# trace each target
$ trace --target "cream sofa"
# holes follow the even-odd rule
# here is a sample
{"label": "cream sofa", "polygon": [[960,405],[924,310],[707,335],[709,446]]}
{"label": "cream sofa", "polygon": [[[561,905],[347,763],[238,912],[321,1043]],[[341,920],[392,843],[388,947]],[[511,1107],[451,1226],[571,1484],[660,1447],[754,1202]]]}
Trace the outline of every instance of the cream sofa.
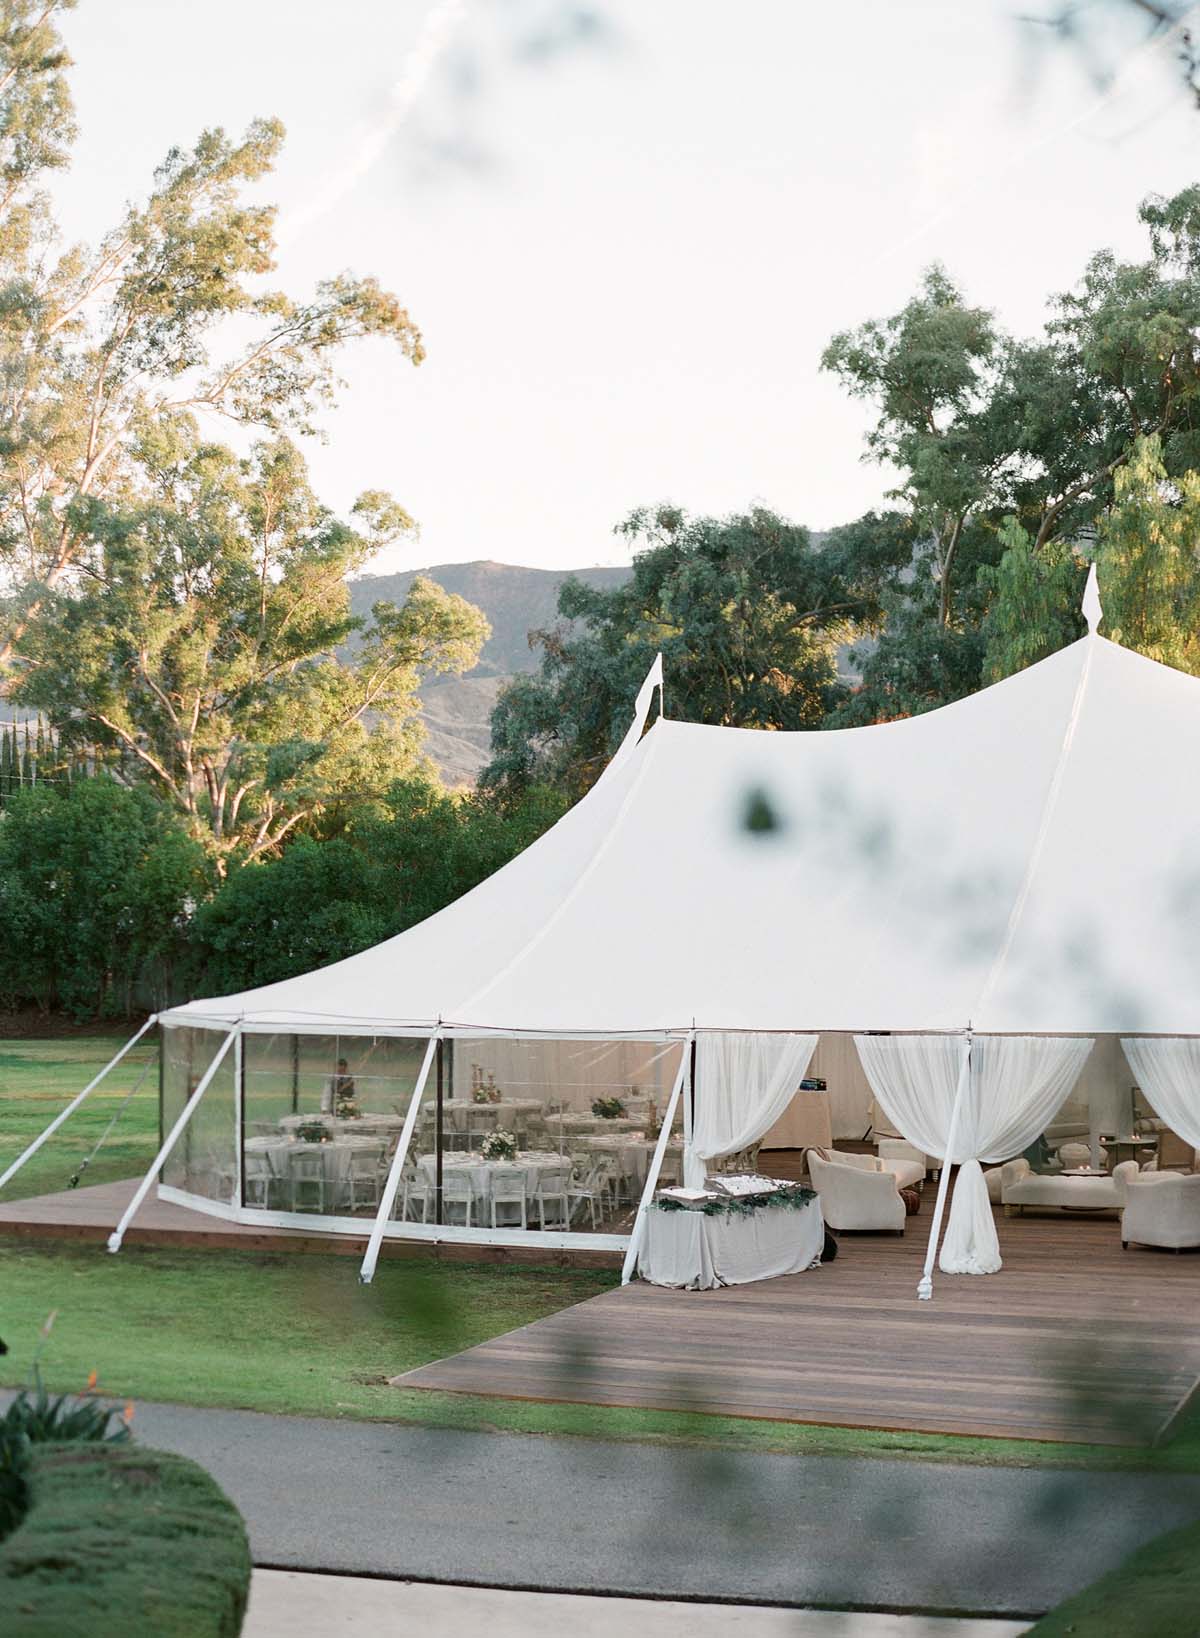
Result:
{"label": "cream sofa", "polygon": [[809,1149],[807,1153],[807,1165],[812,1184],[820,1199],[823,1219],[834,1230],[867,1230],[904,1232],[907,1209],[898,1191],[897,1179],[891,1171],[881,1169],[875,1157]]}
{"label": "cream sofa", "polygon": [[[877,1144],[878,1157],[888,1169],[892,1169],[891,1162],[901,1160],[914,1163],[921,1168],[920,1178],[913,1178],[914,1183],[919,1184],[931,1168],[936,1169],[939,1163],[906,1140],[886,1137],[879,1137]],[[900,1187],[911,1186],[906,1182],[900,1182]]]}
{"label": "cream sofa", "polygon": [[1142,1174],[1127,1185],[1126,1202],[1121,1221],[1122,1246],[1136,1244],[1164,1247],[1176,1250],[1200,1245],[1200,1176],[1163,1171]]}
{"label": "cream sofa", "polygon": [[1118,1210],[1124,1207],[1128,1183],[1139,1176],[1137,1163],[1131,1160],[1119,1164],[1111,1174],[1100,1173],[1087,1177],[1036,1174],[1023,1157],[1006,1162],[1000,1169],[1000,1197],[1007,1215],[1019,1215],[1025,1207],[1062,1209],[1078,1211]]}

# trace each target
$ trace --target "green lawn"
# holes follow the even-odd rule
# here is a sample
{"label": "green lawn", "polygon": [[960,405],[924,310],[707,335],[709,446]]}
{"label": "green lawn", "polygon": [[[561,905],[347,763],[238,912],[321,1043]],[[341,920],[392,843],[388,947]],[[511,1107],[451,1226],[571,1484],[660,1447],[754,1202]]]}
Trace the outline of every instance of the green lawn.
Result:
{"label": "green lawn", "polygon": [[[372,1286],[359,1286],[354,1258],[203,1250],[169,1251],[129,1246],[113,1258],[101,1246],[0,1239],[0,1331],[11,1352],[0,1359],[0,1385],[16,1386],[27,1378],[47,1314],[58,1313],[41,1353],[42,1370],[54,1390],[79,1389],[93,1369],[112,1396],[297,1413],[645,1440],[685,1441],[808,1453],[886,1455],[1001,1464],[1147,1466],[1190,1471],[1200,1467],[1200,1426],[1191,1423],[1164,1452],[818,1427],[712,1416],[517,1402],[389,1388],[386,1378],[549,1314],[612,1286],[616,1272],[383,1259]],[[108,1040],[9,1043],[0,1048],[0,1161],[16,1153],[115,1050]],[[97,1094],[8,1186],[14,1195],[61,1189],[138,1073],[122,1064],[115,1092]],[[157,1126],[154,1070],[85,1180],[105,1181],[140,1172],[153,1156]]]}
{"label": "green lawn", "polygon": [[[80,1185],[109,1182],[143,1173],[155,1154],[158,1140],[157,1046],[149,1036],[119,1064],[80,1108],[4,1188],[5,1200],[63,1190],[79,1162],[89,1153],[144,1071],[141,1087],[121,1115],[103,1147],[82,1178]],[[108,1061],[128,1037],[112,1039],[91,1037],[46,1041],[0,1041],[0,1173]]]}

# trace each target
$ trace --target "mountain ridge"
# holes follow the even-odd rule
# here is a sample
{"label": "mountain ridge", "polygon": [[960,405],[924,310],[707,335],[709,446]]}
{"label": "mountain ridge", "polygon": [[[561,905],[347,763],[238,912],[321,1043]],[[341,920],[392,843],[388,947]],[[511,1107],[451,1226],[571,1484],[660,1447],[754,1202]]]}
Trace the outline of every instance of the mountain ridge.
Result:
{"label": "mountain ridge", "polygon": [[591,566],[578,569],[541,569],[486,560],[437,565],[387,574],[359,576],[348,584],[353,613],[366,617],[375,601],[403,602],[415,576],[424,575],[483,610],[493,630],[475,667],[461,677],[432,677],[420,689],[426,731],[426,750],[449,786],[472,785],[490,755],[490,715],[501,688],[515,675],[536,671],[539,659],[527,640],[529,632],[556,623],[558,588],[570,577],[607,589],[623,584],[633,574],[630,566]]}

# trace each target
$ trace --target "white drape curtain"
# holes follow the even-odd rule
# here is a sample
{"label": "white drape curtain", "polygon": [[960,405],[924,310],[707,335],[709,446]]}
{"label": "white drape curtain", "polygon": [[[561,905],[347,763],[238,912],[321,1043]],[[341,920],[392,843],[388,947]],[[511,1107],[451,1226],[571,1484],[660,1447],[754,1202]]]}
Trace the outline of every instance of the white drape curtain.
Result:
{"label": "white drape curtain", "polygon": [[1123,1038],[1121,1044],[1130,1067],[1155,1112],[1175,1133],[1194,1146],[1200,1146],[1200,1040],[1176,1037],[1152,1039]]}
{"label": "white drape curtain", "polygon": [[[881,1107],[905,1137],[927,1153],[960,1166],[939,1262],[944,1273],[993,1273],[1001,1267],[998,1241],[980,1163],[1004,1161],[1021,1152],[1046,1126],[1068,1096],[1094,1043],[1091,1039],[1000,1036],[915,1036],[855,1037],[866,1074]],[[969,1056],[969,1067],[952,1155],[945,1157],[956,1091]]]}
{"label": "white drape curtain", "polygon": [[751,1145],[776,1122],[799,1087],[817,1045],[818,1035],[781,1035],[757,1033],[701,1033],[696,1038],[696,1078],[691,1141],[685,1150],[685,1183],[694,1188],[703,1187],[707,1161]]}

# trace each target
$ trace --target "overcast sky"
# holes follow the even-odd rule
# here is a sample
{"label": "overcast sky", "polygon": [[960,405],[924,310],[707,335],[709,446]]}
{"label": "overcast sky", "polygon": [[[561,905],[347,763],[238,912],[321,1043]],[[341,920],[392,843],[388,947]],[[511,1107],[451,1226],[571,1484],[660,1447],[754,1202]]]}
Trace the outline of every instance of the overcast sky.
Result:
{"label": "overcast sky", "polygon": [[84,0],[66,22],[83,136],[59,197],[70,237],[98,236],[127,198],[141,196],[162,153],[216,122],[238,131],[255,115],[280,115],[290,132],[285,158],[268,191],[284,210],[279,282],[295,293],[341,268],[373,273],[401,297],[425,332],[429,359],[416,371],[383,344],[366,344],[346,360],[347,390],[311,458],[323,498],[343,507],[364,487],[388,487],[419,520],[422,536],[379,567],[489,558],[550,568],[627,560],[611,529],[634,506],[668,498],[694,512],[724,513],[760,501],[816,528],[848,520],[880,500],[888,478],[860,461],[866,413],[818,371],[820,349],[833,331],[896,309],[934,258],[1015,330],[1036,328],[1047,292],[1071,285],[1094,248],[1142,253],[1134,209],[1146,192],[1170,192],[1200,177],[1200,116],[1174,89],[1169,50],[1135,51],[1114,89],[1102,93],[1073,53],[1035,51],[1013,14],[1037,5],[979,0],[598,0],[593,28],[556,0],[204,0]]}

